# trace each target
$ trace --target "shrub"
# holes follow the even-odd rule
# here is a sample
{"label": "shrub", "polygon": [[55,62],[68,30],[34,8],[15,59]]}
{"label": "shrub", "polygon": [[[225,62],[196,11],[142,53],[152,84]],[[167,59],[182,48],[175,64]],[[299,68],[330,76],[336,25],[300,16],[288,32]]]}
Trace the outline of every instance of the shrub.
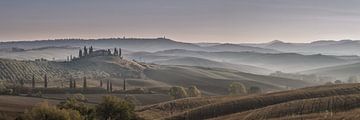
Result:
{"label": "shrub", "polygon": [[261,93],[262,91],[260,87],[255,86],[251,86],[248,91],[251,95],[252,94]]}
{"label": "shrub", "polygon": [[326,82],[325,85],[330,85],[335,84],[333,82],[329,81],[330,82]]}
{"label": "shrub", "polygon": [[129,120],[135,118],[134,107],[132,104],[125,100],[118,98],[114,96],[105,96],[102,102],[96,106],[96,113],[98,118],[102,120]]}
{"label": "shrub", "polygon": [[245,94],[247,93],[245,85],[241,84],[243,83],[236,82],[232,82],[229,86],[228,91],[229,89],[229,94],[232,95],[238,95]]}
{"label": "shrub", "polygon": [[188,88],[187,93],[189,97],[200,97],[201,96],[201,92],[196,86],[192,86]]}
{"label": "shrub", "polygon": [[337,84],[342,84],[342,81],[340,80],[335,80],[334,83]]}
{"label": "shrub", "polygon": [[94,112],[95,112],[94,108],[91,106],[86,104],[86,103],[84,102],[88,100],[81,94],[76,94],[72,96],[67,98],[64,102],[61,102],[58,106],[59,108],[64,109],[76,110],[77,111],[87,120],[90,120],[95,118]]}
{"label": "shrub", "polygon": [[42,103],[38,104],[40,105],[34,107],[30,110],[25,112],[25,114],[19,118],[17,119],[30,120],[81,120],[83,119],[79,113],[79,112],[74,110],[60,109],[55,106],[50,106],[47,101]]}
{"label": "shrub", "polygon": [[170,95],[176,99],[182,98],[186,98],[187,96],[186,90],[182,87],[178,86],[177,86],[170,88],[169,93],[169,95]]}

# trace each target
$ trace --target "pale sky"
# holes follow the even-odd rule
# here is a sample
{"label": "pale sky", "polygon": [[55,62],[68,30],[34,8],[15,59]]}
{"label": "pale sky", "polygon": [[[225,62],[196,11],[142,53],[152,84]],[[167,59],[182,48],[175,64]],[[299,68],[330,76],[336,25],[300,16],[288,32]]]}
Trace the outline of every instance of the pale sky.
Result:
{"label": "pale sky", "polygon": [[360,39],[360,0],[0,0],[0,41],[23,40],[51,39],[60,38],[96,38],[119,37],[159,37],[164,36],[178,41],[189,42],[228,42],[232,43],[253,42],[266,42],[274,40],[280,40],[290,42],[306,42],[320,40]]}

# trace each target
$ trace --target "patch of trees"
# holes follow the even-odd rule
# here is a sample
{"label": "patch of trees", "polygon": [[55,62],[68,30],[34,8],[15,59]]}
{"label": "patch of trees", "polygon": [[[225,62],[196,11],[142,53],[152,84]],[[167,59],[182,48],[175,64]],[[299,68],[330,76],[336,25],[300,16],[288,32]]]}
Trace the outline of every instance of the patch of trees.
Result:
{"label": "patch of trees", "polygon": [[[114,48],[114,49],[112,52],[110,49],[104,50],[94,51],[94,50],[93,46],[90,46],[90,48],[88,48],[85,46],[84,45],[83,49],[79,49],[78,58],[81,58],[89,56],[95,56],[99,55],[108,56],[120,56],[121,58],[122,54],[122,49],[120,48]],[[99,53],[94,53],[97,52]],[[72,60],[74,59],[69,59]]]}
{"label": "patch of trees", "polygon": [[132,103],[123,99],[112,96],[104,96],[102,102],[96,105],[87,104],[86,98],[80,94],[67,98],[64,102],[62,102],[56,106],[50,105],[46,102],[41,103],[27,111],[16,119],[21,120],[98,120],[133,120],[137,118],[134,112],[135,108]]}
{"label": "patch of trees", "polygon": [[256,86],[251,86],[248,88],[243,84],[239,82],[231,82],[233,83],[229,84],[228,91],[229,91],[229,95],[239,95],[252,94],[261,93],[262,91],[260,87]]}
{"label": "patch of trees", "polygon": [[199,97],[201,96],[201,92],[196,86],[192,86],[187,89],[183,88],[185,87],[177,86],[173,86],[175,87],[171,87],[169,91],[169,95],[173,97],[175,99],[177,99],[189,97]]}

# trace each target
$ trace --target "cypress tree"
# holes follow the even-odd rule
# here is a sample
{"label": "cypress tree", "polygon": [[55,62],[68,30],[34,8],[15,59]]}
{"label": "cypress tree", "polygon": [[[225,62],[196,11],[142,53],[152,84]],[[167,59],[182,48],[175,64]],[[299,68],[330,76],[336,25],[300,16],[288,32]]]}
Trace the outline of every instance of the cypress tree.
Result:
{"label": "cypress tree", "polygon": [[70,79],[69,82],[69,88],[72,88],[72,79]]}
{"label": "cypress tree", "polygon": [[108,93],[109,91],[110,84],[108,79],[107,81],[107,86],[106,89]]}
{"label": "cypress tree", "polygon": [[114,48],[114,51],[113,56],[117,56],[118,54],[117,48]]}
{"label": "cypress tree", "polygon": [[86,89],[87,87],[87,80],[85,76],[83,79],[83,88]]}
{"label": "cypress tree", "polygon": [[69,83],[69,88],[73,88],[73,82],[72,78],[70,78]]}
{"label": "cypress tree", "polygon": [[47,88],[48,86],[48,79],[46,73],[44,76],[44,88]]}
{"label": "cypress tree", "polygon": [[119,51],[119,55],[121,58],[122,54],[122,49],[120,47],[119,49],[118,53]]}
{"label": "cypress tree", "polygon": [[109,83],[110,81],[110,92],[112,92],[112,81],[110,79]]}
{"label": "cypress tree", "polygon": [[126,78],[124,76],[123,81],[123,90],[126,91]]}
{"label": "cypress tree", "polygon": [[90,45],[89,54],[92,54],[93,52],[93,47],[91,46]]}
{"label": "cypress tree", "polygon": [[83,57],[82,50],[80,48],[79,53],[79,58]]}
{"label": "cypress tree", "polygon": [[76,88],[76,80],[74,78],[73,83],[73,88]]}
{"label": "cypress tree", "polygon": [[108,56],[111,56],[112,54],[110,49],[108,49]]}
{"label": "cypress tree", "polygon": [[82,55],[87,56],[88,55],[88,51],[85,45],[84,47],[84,54]]}
{"label": "cypress tree", "polygon": [[103,80],[100,80],[100,86],[102,89],[103,85]]}
{"label": "cypress tree", "polygon": [[32,87],[34,90],[35,86],[35,77],[33,73],[32,78]]}

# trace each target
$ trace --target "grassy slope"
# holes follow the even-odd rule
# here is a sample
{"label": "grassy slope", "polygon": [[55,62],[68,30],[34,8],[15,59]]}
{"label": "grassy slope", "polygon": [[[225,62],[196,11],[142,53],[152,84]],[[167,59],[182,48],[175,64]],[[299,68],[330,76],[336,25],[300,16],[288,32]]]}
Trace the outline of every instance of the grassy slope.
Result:
{"label": "grassy slope", "polygon": [[38,86],[43,85],[43,77],[46,73],[49,78],[49,87],[59,87],[63,81],[65,86],[69,86],[67,80],[70,75],[78,81],[80,87],[82,84],[82,78],[84,75],[88,77],[88,86],[93,87],[99,85],[99,79],[107,80],[112,78],[115,89],[121,89],[123,82],[122,75],[125,74],[128,76],[127,83],[127,88],[137,88],[141,87],[146,88],[168,88],[172,86],[184,86],[186,87],[194,85],[198,86],[205,94],[212,95],[222,95],[227,94],[227,88],[230,83],[236,81],[241,82],[248,86],[258,86],[262,88],[266,91],[274,91],[283,90],[289,88],[296,88],[310,85],[311,84],[298,80],[294,80],[244,73],[234,70],[215,68],[209,68],[185,66],[169,66],[149,65],[121,59],[118,57],[93,57],[65,63],[63,62],[46,62],[24,61],[18,61],[6,59],[0,59],[0,68],[4,68],[0,72],[0,79],[16,82],[24,79],[27,87],[31,82],[31,77],[34,73]]}
{"label": "grassy slope", "polygon": [[186,66],[158,66],[160,67],[145,70],[145,75],[152,79],[171,85],[178,85],[187,87],[191,85],[195,85],[202,90],[207,94],[218,95],[222,95],[227,94],[227,90],[228,86],[231,82],[240,82],[244,84],[249,87],[252,86],[257,86],[261,87],[265,91],[272,91],[283,90],[287,88],[287,87],[292,88],[297,88],[307,86],[312,84],[303,81],[287,79],[252,74],[239,72],[239,71],[217,68],[192,67]]}
{"label": "grassy slope", "polygon": [[[157,116],[158,119],[186,119],[193,120],[211,118],[220,120],[229,119],[247,119],[251,120],[256,119],[282,119],[321,118],[330,114],[335,114],[342,115],[342,117],[336,116],[337,119],[347,117],[346,114],[355,113],[359,113],[356,109],[360,107],[358,103],[360,100],[360,84],[344,84],[340,85],[332,85],[312,87],[305,88],[294,90],[272,93],[247,96],[231,97],[233,98],[226,97],[222,97],[211,99],[211,103],[204,102],[200,105],[176,112],[172,114],[168,112],[162,116]],[[166,107],[161,109],[157,108],[149,109],[145,112],[140,110],[139,113],[144,116],[149,116],[148,112],[153,114],[166,111]],[[190,98],[192,102],[201,102],[200,98]],[[181,106],[188,106],[187,103]],[[157,105],[161,107],[161,104]],[[357,116],[352,116],[353,118]]]}

